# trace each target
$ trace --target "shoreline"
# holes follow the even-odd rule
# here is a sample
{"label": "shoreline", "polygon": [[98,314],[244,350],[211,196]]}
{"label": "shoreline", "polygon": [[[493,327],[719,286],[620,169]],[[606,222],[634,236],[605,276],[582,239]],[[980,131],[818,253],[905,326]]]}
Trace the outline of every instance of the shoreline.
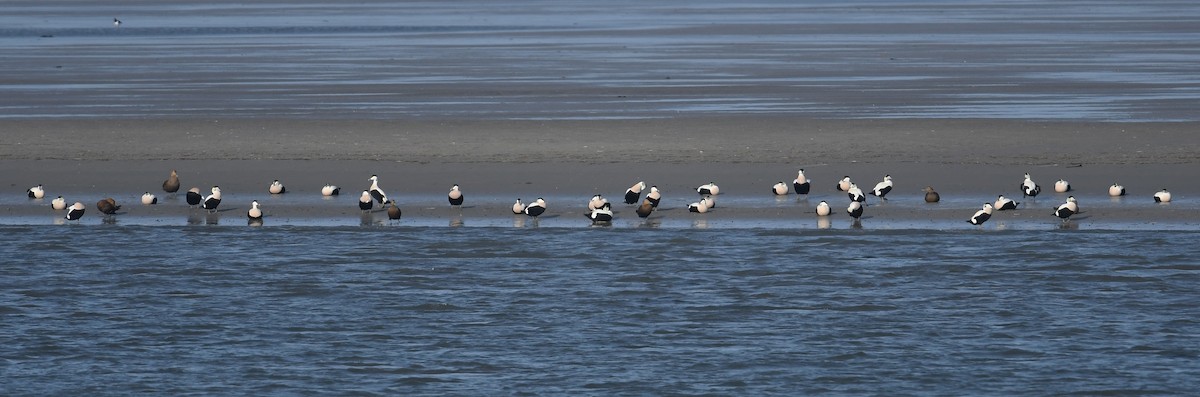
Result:
{"label": "shoreline", "polygon": [[[1200,228],[1200,213],[1190,199],[1199,196],[1200,142],[1190,138],[1195,123],[1134,123],[1128,124],[978,120],[812,120],[793,118],[724,117],[703,119],[544,122],[488,121],[424,122],[324,120],[178,120],[0,121],[0,127],[14,132],[10,143],[0,146],[0,172],[8,176],[9,187],[0,197],[0,224],[48,224],[44,209],[22,196],[27,187],[46,185],[45,207],[57,195],[86,204],[89,218],[100,224],[93,203],[110,196],[126,207],[115,219],[124,224],[189,224],[186,206],[144,208],[137,199],[147,190],[163,198],[160,185],[172,168],[180,172],[183,192],[194,185],[206,194],[212,185],[221,185],[227,204],[222,209],[244,211],[252,199],[261,201],[270,219],[293,219],[282,224],[361,224],[355,202],[370,175],[379,174],[384,191],[400,199],[410,224],[450,225],[444,196],[452,183],[462,185],[468,201],[464,215],[478,225],[513,225],[508,209],[515,198],[547,197],[556,220],[538,222],[544,226],[586,226],[585,202],[596,193],[618,202],[625,189],[639,180],[659,187],[664,193],[668,227],[687,226],[693,220],[683,207],[698,199],[694,187],[712,181],[723,187],[717,211],[703,215],[712,225],[787,227],[786,219],[805,219],[820,199],[834,206],[833,224],[845,223],[845,195],[832,188],[846,174],[867,191],[887,173],[896,180],[890,208],[869,206],[865,222],[880,225],[932,225],[953,228],[998,193],[1017,199],[1022,175],[1029,171],[1044,190],[1028,218],[1035,225],[1059,223],[1048,213],[1067,196],[1053,193],[1052,185],[1060,178],[1071,182],[1082,207],[1095,209],[1083,228],[1105,227],[1105,222],[1142,227]],[[768,190],[777,181],[789,183],[802,168],[814,184],[809,200],[782,206]],[[338,206],[329,206],[317,192],[325,183],[343,187]],[[919,198],[927,184],[940,192],[945,200],[930,211]],[[1129,194],[1111,206],[1105,192],[1111,183],[1124,184]],[[1150,195],[1165,187],[1174,194],[1174,204],[1155,207]],[[276,178],[288,186],[290,193],[273,197],[265,189]],[[632,209],[617,205],[618,224],[630,224]],[[245,214],[225,212],[222,219],[243,219]],[[79,145],[62,144],[74,136]]]}

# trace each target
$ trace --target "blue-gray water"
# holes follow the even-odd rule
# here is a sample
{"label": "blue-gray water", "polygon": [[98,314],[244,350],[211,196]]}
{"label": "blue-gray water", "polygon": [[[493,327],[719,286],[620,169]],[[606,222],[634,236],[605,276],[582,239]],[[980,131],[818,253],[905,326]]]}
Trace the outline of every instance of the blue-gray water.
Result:
{"label": "blue-gray water", "polygon": [[[1197,76],[1200,3],[1182,0],[1041,2],[1037,1],[699,1],[677,2],[613,1],[460,1],[448,2],[295,0],[264,2],[160,2],[8,1],[0,18],[0,118],[220,118],[243,117],[414,119],[625,119],[728,115],[794,115],[823,118],[987,118],[1104,121],[1196,121],[1200,87]],[[114,16],[125,22],[113,28]]]}
{"label": "blue-gray water", "polygon": [[775,229],[673,230],[558,228],[139,226],[1,226],[0,277],[0,389],[7,395],[211,395],[215,394],[500,395],[800,395],[821,393],[907,395],[1189,395],[1200,389],[1200,273],[1195,247],[1200,235],[1193,231],[995,231],[863,230],[795,231]]}

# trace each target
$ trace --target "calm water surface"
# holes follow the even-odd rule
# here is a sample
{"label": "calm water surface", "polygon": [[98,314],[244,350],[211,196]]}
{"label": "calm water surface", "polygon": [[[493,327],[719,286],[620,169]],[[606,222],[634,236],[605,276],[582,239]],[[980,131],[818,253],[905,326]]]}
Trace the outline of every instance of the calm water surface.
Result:
{"label": "calm water surface", "polygon": [[673,230],[558,228],[139,226],[103,225],[37,226],[1,226],[0,311],[0,388],[7,395],[210,394],[507,395],[836,394],[1003,395],[1026,394],[1187,395],[1200,388],[1200,270],[1195,248],[1200,231],[995,231],[971,233],[918,230],[857,230],[797,231],[773,229]]}
{"label": "calm water surface", "polygon": [[[1106,121],[1196,121],[1200,87],[1197,76],[1200,3],[1180,0],[1043,2],[1029,1],[697,1],[681,2],[607,1],[460,1],[450,2],[297,0],[261,2],[180,2],[8,1],[0,18],[0,118],[135,118],[216,117],[431,119],[621,119],[735,115],[799,115],[821,118],[992,118]],[[114,16],[125,21],[119,29],[112,26]]]}

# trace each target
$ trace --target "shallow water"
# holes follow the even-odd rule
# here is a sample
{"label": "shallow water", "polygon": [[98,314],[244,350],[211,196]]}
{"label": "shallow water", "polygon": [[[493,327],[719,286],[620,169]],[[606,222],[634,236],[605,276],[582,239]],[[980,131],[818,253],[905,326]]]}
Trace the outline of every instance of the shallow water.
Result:
{"label": "shallow water", "polygon": [[918,230],[854,230],[804,231],[761,229],[691,230],[525,228],[96,226],[1,226],[0,305],[0,389],[9,395],[200,394],[349,394],[374,395],[516,394],[853,394],[994,395],[1037,394],[1186,395],[1200,387],[1200,267],[1194,255],[1198,232],[1043,231],[949,232]]}
{"label": "shallow water", "polygon": [[[0,70],[0,118],[160,118],[167,117],[586,119],[601,120],[749,114],[803,115],[821,118],[997,118],[1106,121],[1195,121],[1200,84],[1196,76],[1199,3],[1168,0],[1131,2],[775,2],[691,2],[675,5],[630,1],[608,2],[370,2],[286,1],[249,4],[214,2],[198,5],[170,2],[115,6],[92,2],[8,2],[0,19]],[[120,17],[125,24],[114,29],[111,18]]]}

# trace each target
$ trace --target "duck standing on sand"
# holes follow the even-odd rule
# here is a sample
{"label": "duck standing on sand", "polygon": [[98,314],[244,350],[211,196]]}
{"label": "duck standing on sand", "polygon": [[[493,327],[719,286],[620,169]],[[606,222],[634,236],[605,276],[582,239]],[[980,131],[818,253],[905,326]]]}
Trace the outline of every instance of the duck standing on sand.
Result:
{"label": "duck standing on sand", "polygon": [[186,203],[191,206],[195,206],[200,204],[203,198],[198,187],[191,187],[187,192],[185,196]]}
{"label": "duck standing on sand", "polygon": [[1153,196],[1156,203],[1167,203],[1171,201],[1171,193],[1165,188],[1160,191],[1154,194]]}
{"label": "duck standing on sand", "polygon": [[661,198],[661,194],[659,190],[656,186],[650,186],[650,192],[646,195],[646,200],[650,201],[651,205],[655,208],[659,205]]}
{"label": "duck standing on sand", "polygon": [[378,179],[377,175],[372,175],[368,180],[372,182],[369,191],[371,196],[382,205],[387,204],[388,200],[386,193],[379,187],[378,183]]}
{"label": "duck standing on sand", "polygon": [[593,225],[600,224],[609,224],[613,219],[613,212],[609,203],[605,203],[602,207],[591,210],[590,214],[585,214],[592,222]]}
{"label": "duck standing on sand", "polygon": [[793,188],[797,195],[806,195],[810,193],[811,184],[804,173],[804,169],[800,169],[797,176],[793,182]]}
{"label": "duck standing on sand", "polygon": [[940,196],[931,186],[927,186],[922,190],[926,193],[924,199],[926,203],[936,203],[940,201]]}
{"label": "duck standing on sand", "polygon": [[85,213],[85,208],[84,204],[80,202],[75,202],[69,209],[64,218],[72,221],[80,219]]}
{"label": "duck standing on sand", "polygon": [[217,186],[213,186],[211,190],[211,194],[205,197],[202,201],[202,208],[211,212],[216,212],[216,207],[220,204],[221,200],[221,189]]}
{"label": "duck standing on sand", "polygon": [[831,210],[830,207],[826,201],[821,201],[816,207],[815,211],[818,216],[827,216],[831,214]]}
{"label": "duck standing on sand", "polygon": [[872,191],[872,194],[878,197],[882,200],[886,200],[886,196],[893,188],[893,184],[891,175],[886,175],[883,181],[877,184]]}
{"label": "duck standing on sand", "polygon": [[1038,185],[1031,179],[1030,174],[1026,173],[1024,176],[1024,181],[1022,182],[1021,187],[1024,197],[1035,197],[1040,193],[1041,189],[1039,185]]}
{"label": "duck standing on sand", "polygon": [[115,199],[110,197],[98,201],[96,205],[98,210],[102,213],[107,215],[111,215],[115,214],[122,207],[116,203]]}
{"label": "duck standing on sand", "polygon": [[373,207],[373,198],[371,194],[368,190],[364,190],[360,196],[358,205],[360,210],[363,212],[369,212]]}
{"label": "duck standing on sand", "polygon": [[523,214],[525,209],[525,205],[519,197],[512,206],[511,209],[513,214],[516,215]]}
{"label": "duck standing on sand", "polygon": [[967,222],[973,225],[981,225],[988,220],[991,216],[993,212],[993,206],[989,203],[984,203],[981,209],[976,212]]}
{"label": "duck standing on sand", "polygon": [[772,193],[778,196],[787,195],[788,193],[788,186],[781,181],[772,186]]}
{"label": "duck standing on sand", "polygon": [[287,192],[285,186],[277,179],[270,184],[268,189],[270,194],[283,194]]}
{"label": "duck standing on sand", "polygon": [[625,194],[624,199],[625,204],[636,204],[640,198],[640,194],[646,187],[645,181],[639,181],[626,190]]}
{"label": "duck standing on sand", "polygon": [[172,170],[168,178],[164,181],[162,185],[162,189],[167,193],[176,193],[180,188],[180,181],[176,170]]}
{"label": "duck standing on sand", "polygon": [[464,202],[464,197],[460,189],[459,185],[454,184],[448,194],[448,201],[451,206],[461,206]]}
{"label": "duck standing on sand", "polygon": [[39,184],[39,185],[27,189],[27,194],[28,198],[33,199],[41,199],[45,196],[45,191],[43,185]]}
{"label": "duck standing on sand", "polygon": [[525,214],[531,217],[537,217],[543,214],[546,210],[546,202],[542,198],[538,198],[538,199],[528,205],[524,210]]}
{"label": "duck standing on sand", "polygon": [[1125,188],[1121,185],[1115,183],[1110,186],[1108,192],[1110,196],[1115,197],[1124,196],[1126,193]]}
{"label": "duck standing on sand", "polygon": [[263,213],[257,200],[253,200],[251,204],[251,208],[247,211],[247,216],[249,220],[261,220],[263,216]]}
{"label": "duck standing on sand", "polygon": [[1001,211],[1010,210],[1015,210],[1020,203],[1012,200],[1002,195],[998,195],[998,197],[993,206],[995,210]]}

